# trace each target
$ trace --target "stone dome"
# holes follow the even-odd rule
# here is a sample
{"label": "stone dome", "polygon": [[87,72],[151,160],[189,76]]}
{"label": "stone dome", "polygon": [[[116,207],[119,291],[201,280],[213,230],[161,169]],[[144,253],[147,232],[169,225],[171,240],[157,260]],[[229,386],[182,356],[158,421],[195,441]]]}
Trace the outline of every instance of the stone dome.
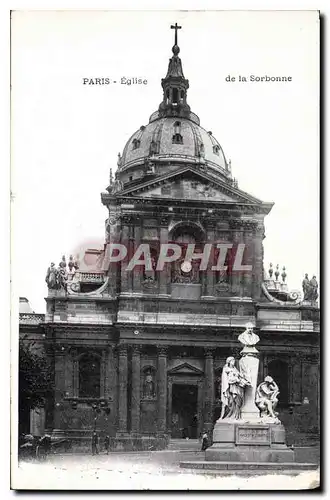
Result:
{"label": "stone dome", "polygon": [[131,182],[136,182],[150,175],[162,175],[181,164],[194,164],[206,169],[212,174],[231,181],[231,167],[227,162],[222,148],[211,132],[201,127],[199,117],[192,112],[187,101],[187,91],[189,87],[189,81],[184,77],[181,60],[178,56],[179,50],[176,37],[172,50],[173,55],[169,61],[167,74],[161,81],[163,92],[163,99],[158,108],[151,116],[147,125],[139,128],[130,138],[124,148],[122,155],[118,154],[118,169],[116,175],[117,179],[124,185]]}
{"label": "stone dome", "polygon": [[212,134],[191,120],[179,117],[164,117],[151,121],[147,126],[143,126],[132,135],[125,146],[120,161],[119,168],[119,172],[123,172],[127,169],[143,164],[148,160],[159,161],[174,161],[182,163],[203,163],[209,167],[221,170],[223,174],[229,173],[227,164],[224,153],[219,143]]}

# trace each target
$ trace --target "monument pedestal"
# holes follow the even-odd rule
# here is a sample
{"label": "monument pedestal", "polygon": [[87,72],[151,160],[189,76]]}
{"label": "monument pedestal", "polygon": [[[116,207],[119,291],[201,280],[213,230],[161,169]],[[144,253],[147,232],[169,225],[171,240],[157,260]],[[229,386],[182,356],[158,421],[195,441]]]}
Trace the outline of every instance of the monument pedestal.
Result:
{"label": "monument pedestal", "polygon": [[213,445],[205,451],[205,461],[238,462],[271,462],[275,463],[284,462],[286,463],[294,461],[294,452],[287,447],[285,440],[285,430],[283,424],[264,422],[260,419],[254,423],[250,422],[226,419],[216,422],[213,433]]}

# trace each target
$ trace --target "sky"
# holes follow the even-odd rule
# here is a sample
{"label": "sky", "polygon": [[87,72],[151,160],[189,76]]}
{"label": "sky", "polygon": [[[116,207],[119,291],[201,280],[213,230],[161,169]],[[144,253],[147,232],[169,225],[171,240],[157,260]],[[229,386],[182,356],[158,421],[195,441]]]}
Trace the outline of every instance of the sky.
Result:
{"label": "sky", "polygon": [[[188,103],[201,120],[201,125],[216,137],[232,165],[233,176],[237,178],[239,187],[266,202],[275,202],[274,207],[265,220],[266,236],[264,243],[266,270],[270,262],[286,267],[289,289],[300,289],[304,273],[319,275],[319,26],[317,13],[312,11],[206,11],[148,12],[80,11],[12,12],[11,108],[12,276],[14,296],[26,296],[36,312],[45,313],[46,282],[45,275],[50,262],[59,263],[63,254],[67,256],[85,246],[101,246],[104,239],[104,223],[108,214],[99,197],[108,184],[110,168],[116,169],[117,157],[134,131],[146,123],[162,99],[161,78],[165,77],[173,43],[173,31],[169,26],[177,21],[183,27],[179,32],[180,55],[185,76],[189,80]],[[147,85],[83,86],[83,78],[103,78],[118,80],[122,77],[147,79]],[[239,76],[292,76],[292,82],[237,82]],[[235,82],[225,81],[229,75],[236,78]]]}

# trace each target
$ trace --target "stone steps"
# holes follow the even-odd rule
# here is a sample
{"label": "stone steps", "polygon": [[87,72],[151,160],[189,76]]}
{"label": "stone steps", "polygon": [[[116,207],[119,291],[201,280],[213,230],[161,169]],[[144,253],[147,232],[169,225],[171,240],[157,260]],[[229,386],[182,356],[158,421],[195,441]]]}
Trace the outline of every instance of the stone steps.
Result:
{"label": "stone steps", "polygon": [[277,462],[235,462],[213,461],[205,461],[201,460],[199,461],[184,461],[180,462],[180,468],[189,469],[195,469],[207,471],[207,470],[214,471],[265,471],[283,471],[287,470],[294,471],[310,471],[319,468],[318,464],[314,463],[285,462],[281,463]]}
{"label": "stone steps", "polygon": [[167,448],[167,450],[180,451],[185,450],[196,451],[200,451],[201,449],[201,442],[197,439],[188,439],[190,440],[182,439],[171,439]]}

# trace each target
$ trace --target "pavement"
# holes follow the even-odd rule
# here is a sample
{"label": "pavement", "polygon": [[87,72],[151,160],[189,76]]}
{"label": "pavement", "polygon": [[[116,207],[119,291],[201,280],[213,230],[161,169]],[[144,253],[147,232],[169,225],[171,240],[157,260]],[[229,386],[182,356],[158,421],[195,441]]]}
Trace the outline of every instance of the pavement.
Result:
{"label": "pavement", "polygon": [[186,451],[164,450],[151,452],[109,453],[109,455],[102,453],[98,455],[52,455],[42,462],[34,460],[22,462],[12,468],[12,489],[70,490],[74,489],[95,490],[165,490],[185,490],[196,491],[204,489],[213,490],[297,490],[313,489],[319,487],[319,471],[307,471],[300,473],[296,471],[266,471],[262,474],[257,475],[252,471],[233,471],[229,474],[224,471],[205,471],[183,470],[178,467],[181,460],[204,460],[204,453],[199,451]]}

